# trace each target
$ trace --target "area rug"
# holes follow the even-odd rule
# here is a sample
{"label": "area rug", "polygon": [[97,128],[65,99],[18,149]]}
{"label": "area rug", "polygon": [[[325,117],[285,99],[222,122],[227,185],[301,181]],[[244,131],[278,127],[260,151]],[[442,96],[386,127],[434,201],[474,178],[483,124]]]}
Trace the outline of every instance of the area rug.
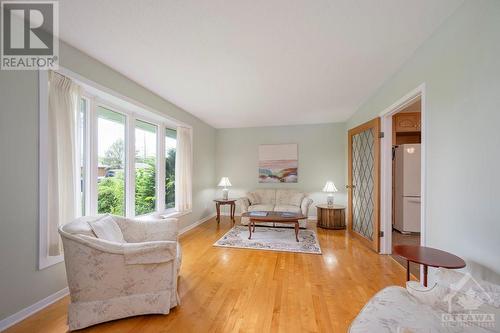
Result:
{"label": "area rug", "polygon": [[321,254],[321,249],[315,231],[307,229],[301,229],[298,234],[299,242],[296,242],[294,229],[290,228],[281,228],[261,227],[257,226],[252,234],[252,240],[248,239],[249,234],[248,227],[242,226],[235,226],[214,244],[214,246],[223,247],[239,248],[291,252],[317,254]]}

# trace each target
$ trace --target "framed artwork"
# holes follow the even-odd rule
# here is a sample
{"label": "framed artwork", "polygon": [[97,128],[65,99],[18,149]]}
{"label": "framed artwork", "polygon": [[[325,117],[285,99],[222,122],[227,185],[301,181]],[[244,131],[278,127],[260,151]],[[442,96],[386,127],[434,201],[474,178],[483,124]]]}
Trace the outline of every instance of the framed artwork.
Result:
{"label": "framed artwork", "polygon": [[264,145],[259,145],[259,160],[258,164],[259,172],[259,183],[298,183],[298,144],[266,144]]}

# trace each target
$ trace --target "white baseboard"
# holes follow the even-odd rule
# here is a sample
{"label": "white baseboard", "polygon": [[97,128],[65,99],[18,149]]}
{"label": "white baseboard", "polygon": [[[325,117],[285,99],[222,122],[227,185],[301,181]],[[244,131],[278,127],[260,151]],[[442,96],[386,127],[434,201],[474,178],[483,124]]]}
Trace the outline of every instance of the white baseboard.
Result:
{"label": "white baseboard", "polygon": [[214,214],[212,214],[208,216],[197,221],[196,222],[185,227],[179,231],[179,235],[181,235],[189,231],[211,219],[215,217],[216,215]]}
{"label": "white baseboard", "polygon": [[69,289],[67,287],[33,304],[10,316],[0,321],[0,332],[16,324],[39,311],[59,300],[69,294]]}

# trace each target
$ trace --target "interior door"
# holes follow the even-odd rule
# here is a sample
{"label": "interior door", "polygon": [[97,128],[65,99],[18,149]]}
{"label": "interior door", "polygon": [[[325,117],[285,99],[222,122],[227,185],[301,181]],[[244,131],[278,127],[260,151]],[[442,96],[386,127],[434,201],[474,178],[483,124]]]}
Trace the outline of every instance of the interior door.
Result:
{"label": "interior door", "polygon": [[349,130],[348,133],[348,186],[348,214],[349,232],[375,251],[379,253],[380,247],[380,138],[380,118],[376,118],[371,121]]}

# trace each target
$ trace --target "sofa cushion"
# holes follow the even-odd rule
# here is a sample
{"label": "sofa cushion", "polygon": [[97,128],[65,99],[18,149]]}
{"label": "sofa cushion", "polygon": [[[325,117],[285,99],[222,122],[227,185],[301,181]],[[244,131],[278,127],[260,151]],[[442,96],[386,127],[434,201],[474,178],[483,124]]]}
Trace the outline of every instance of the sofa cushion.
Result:
{"label": "sofa cushion", "polygon": [[277,190],[276,193],[276,204],[279,205],[291,205],[300,206],[302,201],[305,196],[305,194],[301,192],[293,190]]}
{"label": "sofa cushion", "polygon": [[248,194],[247,192],[247,197],[250,203],[250,205],[253,205],[260,204],[260,199],[256,193],[254,192],[249,192]]}
{"label": "sofa cushion", "polygon": [[259,189],[252,192],[257,195],[259,200],[259,204],[270,204],[274,205],[276,202],[276,190],[272,189]]}
{"label": "sofa cushion", "polygon": [[286,212],[301,213],[301,211],[300,206],[290,205],[277,205],[274,207],[274,211],[279,212]]}
{"label": "sofa cushion", "polygon": [[124,237],[122,232],[120,228],[111,215],[105,215],[99,219],[92,221],[88,222],[91,228],[97,237],[97,238],[102,239],[113,242],[121,243],[125,243]]}
{"label": "sofa cushion", "polygon": [[264,204],[257,204],[259,205],[255,205],[249,206],[248,210],[249,212],[256,211],[273,211],[274,209],[274,205]]}
{"label": "sofa cushion", "polygon": [[[78,219],[73,221],[65,225],[64,225],[62,229],[66,232],[70,234],[80,235],[84,235],[95,238],[96,236],[95,234],[88,223],[80,218]],[[94,217],[94,219],[90,219],[89,221],[93,221],[98,219]]]}

